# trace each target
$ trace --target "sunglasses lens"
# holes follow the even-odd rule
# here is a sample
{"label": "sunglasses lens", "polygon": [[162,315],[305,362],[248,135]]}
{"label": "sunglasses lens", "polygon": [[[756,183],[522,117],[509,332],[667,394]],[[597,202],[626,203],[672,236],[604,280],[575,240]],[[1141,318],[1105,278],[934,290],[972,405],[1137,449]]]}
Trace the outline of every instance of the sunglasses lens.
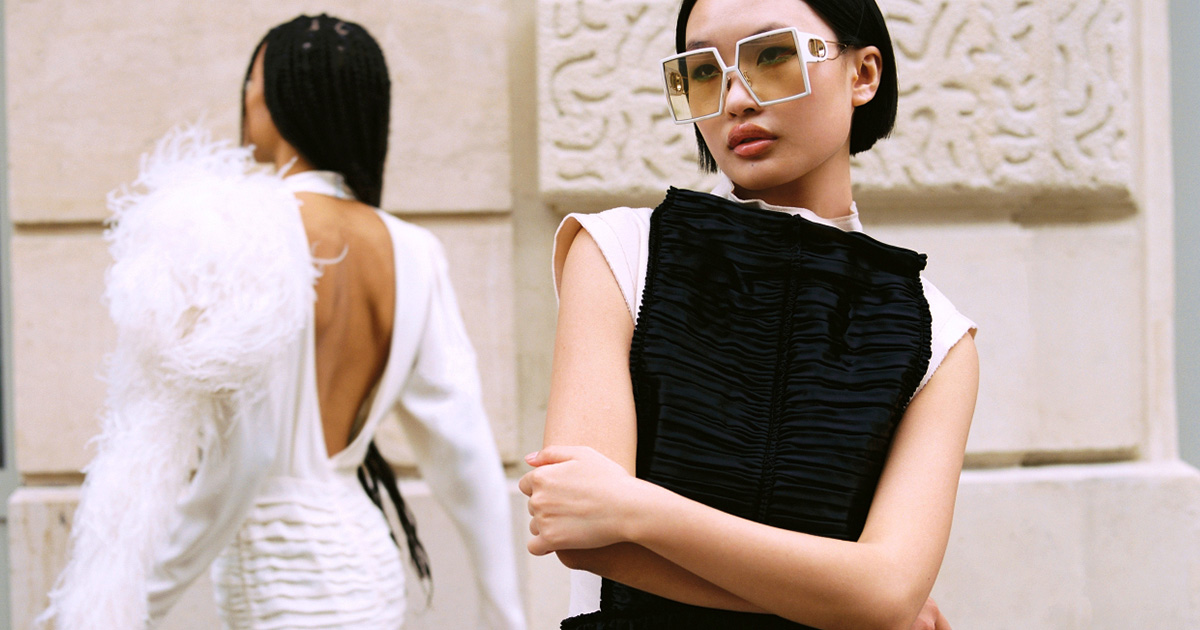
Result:
{"label": "sunglasses lens", "polygon": [[764,104],[807,93],[809,89],[803,58],[791,31],[766,35],[741,41],[738,48],[738,66],[757,98]]}
{"label": "sunglasses lens", "polygon": [[697,52],[663,62],[663,72],[669,102],[675,121],[686,121],[716,113],[720,110],[723,72],[722,65],[715,54],[710,51]]}

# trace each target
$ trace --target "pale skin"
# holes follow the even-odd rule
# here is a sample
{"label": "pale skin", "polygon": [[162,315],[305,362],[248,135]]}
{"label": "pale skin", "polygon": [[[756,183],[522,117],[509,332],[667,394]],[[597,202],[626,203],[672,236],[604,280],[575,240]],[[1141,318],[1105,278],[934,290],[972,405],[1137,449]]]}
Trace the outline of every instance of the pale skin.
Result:
{"label": "pale skin", "polygon": [[[855,542],[833,540],[775,528],[736,517],[684,498],[635,477],[636,421],[628,363],[633,322],[614,278],[596,243],[582,231],[568,252],[561,275],[559,317],[543,450],[526,458],[535,469],[523,477],[519,486],[529,497],[531,554],[556,553],[562,562],[677,601],[730,610],[767,612],[818,628],[940,628],[950,627],[929,596],[945,551],[978,383],[978,360],[972,336],[965,336],[952,348],[925,388],[912,400],[897,429],[862,536]],[[732,179],[739,197],[808,208],[827,218],[845,215],[851,203],[849,131],[853,109],[873,99],[880,80],[880,57],[877,48],[848,49],[835,59],[810,65],[813,96],[764,108],[757,105],[737,79],[731,82],[723,115],[697,123],[720,168]],[[688,47],[715,46],[728,61],[739,38],[786,25],[835,40],[832,29],[800,0],[700,0],[687,21]],[[732,130],[748,123],[766,132],[766,149],[747,159],[725,143]]]}
{"label": "pale skin", "polygon": [[[392,242],[386,227],[370,205],[314,193],[298,193],[301,217],[314,258],[341,260],[325,266],[316,284],[316,301],[314,307],[317,388],[327,454],[331,456],[346,448],[354,437],[351,433],[357,412],[385,368],[391,341],[395,304],[395,286]],[[253,145],[255,159],[293,174],[313,170],[313,166],[290,144],[282,138],[266,106],[263,94],[263,51],[258,52],[246,87],[244,143]]]}

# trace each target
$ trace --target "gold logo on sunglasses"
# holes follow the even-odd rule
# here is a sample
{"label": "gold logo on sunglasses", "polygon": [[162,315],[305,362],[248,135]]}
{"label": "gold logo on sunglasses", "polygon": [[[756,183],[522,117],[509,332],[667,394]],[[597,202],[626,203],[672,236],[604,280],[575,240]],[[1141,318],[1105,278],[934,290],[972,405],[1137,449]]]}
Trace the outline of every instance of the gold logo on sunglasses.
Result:
{"label": "gold logo on sunglasses", "polygon": [[809,49],[812,55],[819,58],[823,58],[826,52],[826,45],[824,41],[820,39],[809,39]]}
{"label": "gold logo on sunglasses", "polygon": [[668,83],[672,90],[676,94],[684,94],[684,84],[682,75],[677,72],[671,72],[668,78]]}

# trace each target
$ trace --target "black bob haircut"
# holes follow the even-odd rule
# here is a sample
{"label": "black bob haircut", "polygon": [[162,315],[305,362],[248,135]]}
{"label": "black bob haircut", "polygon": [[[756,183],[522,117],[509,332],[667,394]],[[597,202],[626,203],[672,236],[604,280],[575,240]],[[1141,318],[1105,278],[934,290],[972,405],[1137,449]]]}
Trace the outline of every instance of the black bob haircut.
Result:
{"label": "black bob haircut", "polygon": [[[807,4],[833,29],[839,42],[851,48],[874,46],[879,49],[882,62],[880,85],[873,99],[869,102],[856,108],[852,118],[850,141],[850,151],[852,155],[868,150],[879,140],[888,136],[894,127],[898,102],[898,87],[895,56],[890,35],[883,16],[875,0],[795,0]],[[687,22],[697,0],[683,0],[677,19],[676,32],[676,53],[685,51]],[[701,171],[716,172],[717,165],[697,127],[696,131]]]}
{"label": "black bob haircut", "polygon": [[[387,152],[390,115],[390,80],[383,52],[371,35],[360,25],[322,14],[316,17],[301,15],[270,30],[256,47],[245,76],[248,82],[255,58],[264,47],[264,98],[271,118],[283,138],[317,169],[340,173],[357,199],[378,208],[381,201],[384,164]],[[245,97],[243,86],[243,122]]]}

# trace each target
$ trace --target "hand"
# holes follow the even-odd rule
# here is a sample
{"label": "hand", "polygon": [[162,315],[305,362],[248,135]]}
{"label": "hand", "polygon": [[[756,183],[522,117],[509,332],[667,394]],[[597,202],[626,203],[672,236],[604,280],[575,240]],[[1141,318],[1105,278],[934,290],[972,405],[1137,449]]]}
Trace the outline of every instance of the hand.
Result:
{"label": "hand", "polygon": [[526,456],[526,462],[537,468],[522,477],[519,483],[520,490],[529,497],[528,508],[531,515],[530,530],[534,537],[526,545],[535,556],[566,549],[593,549],[625,541],[626,510],[622,508],[631,504],[643,484],[618,464],[591,448],[582,446],[552,446]]}
{"label": "hand", "polygon": [[909,630],[951,630],[948,620],[943,616],[936,603],[931,597],[925,603],[917,618]]}

